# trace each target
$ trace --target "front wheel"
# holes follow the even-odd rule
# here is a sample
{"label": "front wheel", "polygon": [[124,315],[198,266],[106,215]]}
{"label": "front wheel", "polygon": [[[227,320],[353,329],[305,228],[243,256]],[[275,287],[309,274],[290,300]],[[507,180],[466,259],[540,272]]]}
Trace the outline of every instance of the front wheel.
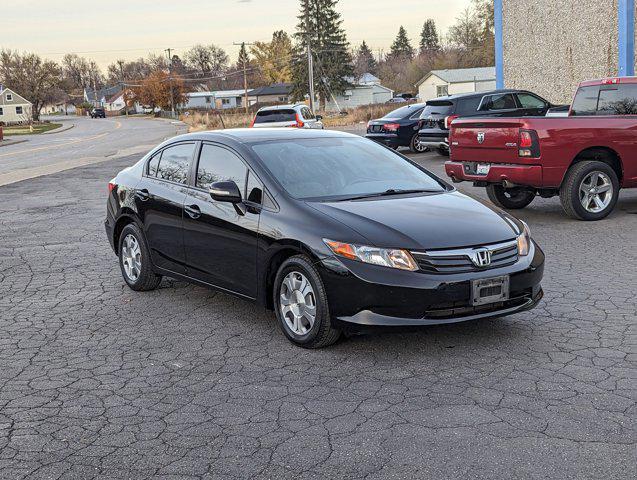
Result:
{"label": "front wheel", "polygon": [[409,149],[410,147],[411,152],[416,153],[421,153],[426,152],[430,149],[428,147],[420,143],[418,138],[418,134],[414,134],[411,139]]}
{"label": "front wheel", "polygon": [[560,190],[560,198],[564,211],[573,218],[590,221],[603,219],[613,210],[617,202],[619,193],[619,183],[616,173],[608,164],[598,161],[583,161],[576,164],[569,169]]}
{"label": "front wheel", "polygon": [[303,255],[297,255],[286,260],[278,270],[275,280],[273,292],[273,304],[280,327],[289,340],[299,346],[306,348],[321,348],[335,343],[339,338],[341,332],[332,325],[327,298],[322,280],[318,272],[307,257]]}
{"label": "front wheel", "polygon": [[502,208],[509,209],[522,209],[529,205],[534,199],[536,194],[533,190],[521,187],[517,187],[506,189],[501,185],[491,184],[486,187],[487,194],[491,202]]}

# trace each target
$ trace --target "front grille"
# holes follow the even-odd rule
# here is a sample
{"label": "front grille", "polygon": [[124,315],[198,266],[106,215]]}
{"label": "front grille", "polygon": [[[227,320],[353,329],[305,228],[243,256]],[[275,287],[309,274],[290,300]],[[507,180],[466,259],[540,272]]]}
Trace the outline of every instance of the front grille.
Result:
{"label": "front grille", "polygon": [[450,308],[439,308],[428,310],[425,313],[424,318],[431,319],[445,319],[458,318],[487,313],[495,313],[498,311],[521,306],[530,301],[532,297],[530,294],[520,296],[501,302],[477,306],[461,306]]}
{"label": "front grille", "polygon": [[[432,250],[424,252],[411,252],[416,260],[421,271],[426,273],[445,274],[466,273],[480,271],[502,267],[514,264],[518,259],[517,241],[513,240],[508,242],[460,249],[444,250]],[[479,266],[472,260],[476,255],[478,250],[487,251],[490,258],[490,262],[483,266]]]}

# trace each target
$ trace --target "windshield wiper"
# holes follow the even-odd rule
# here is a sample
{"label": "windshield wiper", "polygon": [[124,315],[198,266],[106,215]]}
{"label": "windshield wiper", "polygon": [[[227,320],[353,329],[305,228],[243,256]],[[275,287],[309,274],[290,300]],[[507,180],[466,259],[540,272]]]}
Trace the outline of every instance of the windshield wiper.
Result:
{"label": "windshield wiper", "polygon": [[377,197],[389,196],[394,195],[404,194],[419,193],[438,193],[444,190],[420,189],[389,189],[383,192],[370,193],[352,197],[348,197],[338,201],[346,201]]}

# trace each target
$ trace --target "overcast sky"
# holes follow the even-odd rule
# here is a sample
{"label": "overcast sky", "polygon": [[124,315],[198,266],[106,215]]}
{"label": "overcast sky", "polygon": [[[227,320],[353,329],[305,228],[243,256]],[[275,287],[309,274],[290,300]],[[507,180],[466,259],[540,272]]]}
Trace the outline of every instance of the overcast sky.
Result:
{"label": "overcast sky", "polygon": [[[35,52],[55,60],[60,60],[64,53],[73,52],[92,58],[103,68],[119,58],[134,59],[152,52],[158,54],[170,46],[178,55],[196,43],[214,43],[224,48],[235,60],[238,49],[233,42],[269,41],[273,30],[284,30],[293,34],[299,9],[299,0],[175,0],[169,2],[160,0],[110,0],[106,1],[76,0],[22,0],[11,7],[1,6],[2,27],[0,34],[0,47]],[[416,47],[419,33],[425,19],[432,17],[443,34],[463,9],[470,5],[470,0],[340,0],[338,5],[350,43],[357,46],[364,39],[375,51],[380,48],[387,50],[402,23],[405,28]]]}

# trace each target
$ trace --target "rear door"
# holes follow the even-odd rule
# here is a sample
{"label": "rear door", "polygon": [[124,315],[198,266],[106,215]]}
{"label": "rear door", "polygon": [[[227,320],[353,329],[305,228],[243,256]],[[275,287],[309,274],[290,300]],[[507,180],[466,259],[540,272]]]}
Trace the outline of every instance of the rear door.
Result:
{"label": "rear door", "polygon": [[257,112],[253,128],[259,128],[284,127],[288,127],[296,125],[296,110],[289,108],[291,109],[278,109],[264,110]]}
{"label": "rear door", "polygon": [[195,142],[185,142],[171,145],[154,155],[145,166],[145,171],[140,182],[136,188],[135,199],[137,210],[143,223],[146,237],[154,265],[178,273],[186,273],[183,237],[183,207],[186,196],[190,167],[195,149]]}
{"label": "rear door", "polygon": [[[195,176],[187,193],[185,204],[184,227],[184,242],[189,276],[221,288],[256,299],[257,283],[256,259],[257,255],[257,242],[260,208],[263,187],[256,176],[252,173],[239,155],[225,146],[209,143],[203,143],[198,158]],[[214,201],[209,194],[209,189],[212,182],[232,180],[239,186],[246,208],[243,213],[230,203]]]}
{"label": "rear door", "polygon": [[484,96],[479,107],[479,111],[482,115],[486,115],[494,117],[505,117],[520,116],[519,108],[515,97],[513,93],[499,93]]}
{"label": "rear door", "polygon": [[445,130],[444,123],[444,119],[453,113],[454,109],[454,103],[449,100],[431,100],[427,102],[420,116],[421,120],[420,127],[422,131],[433,130]]}

